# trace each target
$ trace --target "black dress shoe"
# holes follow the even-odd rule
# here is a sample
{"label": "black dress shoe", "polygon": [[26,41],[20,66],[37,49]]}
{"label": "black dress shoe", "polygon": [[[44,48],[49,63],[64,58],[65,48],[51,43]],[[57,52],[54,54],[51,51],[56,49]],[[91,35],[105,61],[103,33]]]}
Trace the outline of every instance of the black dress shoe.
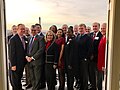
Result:
{"label": "black dress shoe", "polygon": [[28,89],[32,87],[32,85],[30,84],[26,86],[26,89]]}

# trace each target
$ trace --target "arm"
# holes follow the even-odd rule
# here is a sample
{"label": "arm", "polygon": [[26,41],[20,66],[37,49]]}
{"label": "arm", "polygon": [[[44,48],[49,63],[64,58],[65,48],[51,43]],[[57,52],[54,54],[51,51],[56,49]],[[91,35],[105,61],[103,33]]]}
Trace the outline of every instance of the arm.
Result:
{"label": "arm", "polygon": [[63,56],[64,44],[62,44],[60,53],[59,58],[59,62],[61,65],[61,59]]}
{"label": "arm", "polygon": [[17,64],[16,59],[16,47],[15,43],[16,45],[15,40],[11,39],[10,42],[9,46],[10,44],[10,49],[9,47],[10,51],[9,49],[10,54],[10,58],[11,70],[15,71],[16,69],[16,62]]}

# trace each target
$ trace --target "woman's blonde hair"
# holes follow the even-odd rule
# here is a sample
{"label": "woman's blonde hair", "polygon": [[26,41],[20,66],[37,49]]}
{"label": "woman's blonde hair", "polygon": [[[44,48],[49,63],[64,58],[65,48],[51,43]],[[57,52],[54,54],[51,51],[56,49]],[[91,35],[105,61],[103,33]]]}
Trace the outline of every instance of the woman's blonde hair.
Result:
{"label": "woman's blonde hair", "polygon": [[53,36],[53,40],[51,41],[55,41],[56,37],[55,33],[51,30],[50,30],[48,31],[47,32],[45,38],[46,43],[47,41],[47,37],[48,33],[51,33]]}

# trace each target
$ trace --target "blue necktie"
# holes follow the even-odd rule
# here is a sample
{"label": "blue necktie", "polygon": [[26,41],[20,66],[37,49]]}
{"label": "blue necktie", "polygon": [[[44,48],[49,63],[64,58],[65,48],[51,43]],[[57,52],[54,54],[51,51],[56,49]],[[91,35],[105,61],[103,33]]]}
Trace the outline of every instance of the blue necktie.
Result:
{"label": "blue necktie", "polygon": [[33,41],[34,37],[32,37],[29,44],[29,54],[31,52]]}

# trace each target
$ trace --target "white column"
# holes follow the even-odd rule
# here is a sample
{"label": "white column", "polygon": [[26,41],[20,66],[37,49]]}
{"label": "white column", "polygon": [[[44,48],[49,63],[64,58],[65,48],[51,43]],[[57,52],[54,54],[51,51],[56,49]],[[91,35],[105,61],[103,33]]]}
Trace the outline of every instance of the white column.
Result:
{"label": "white column", "polygon": [[120,90],[119,88],[120,72],[120,0],[110,0],[110,9],[109,24],[109,35],[108,40],[109,38],[108,47],[108,70],[107,77],[108,75],[107,80],[107,90]]}
{"label": "white column", "polygon": [[5,27],[4,22],[4,6],[3,8],[4,4],[3,6],[3,0],[0,0],[0,90],[7,90],[7,80],[6,76],[7,78],[6,69],[6,59],[5,46],[5,36],[4,32],[5,30],[4,25]]}

